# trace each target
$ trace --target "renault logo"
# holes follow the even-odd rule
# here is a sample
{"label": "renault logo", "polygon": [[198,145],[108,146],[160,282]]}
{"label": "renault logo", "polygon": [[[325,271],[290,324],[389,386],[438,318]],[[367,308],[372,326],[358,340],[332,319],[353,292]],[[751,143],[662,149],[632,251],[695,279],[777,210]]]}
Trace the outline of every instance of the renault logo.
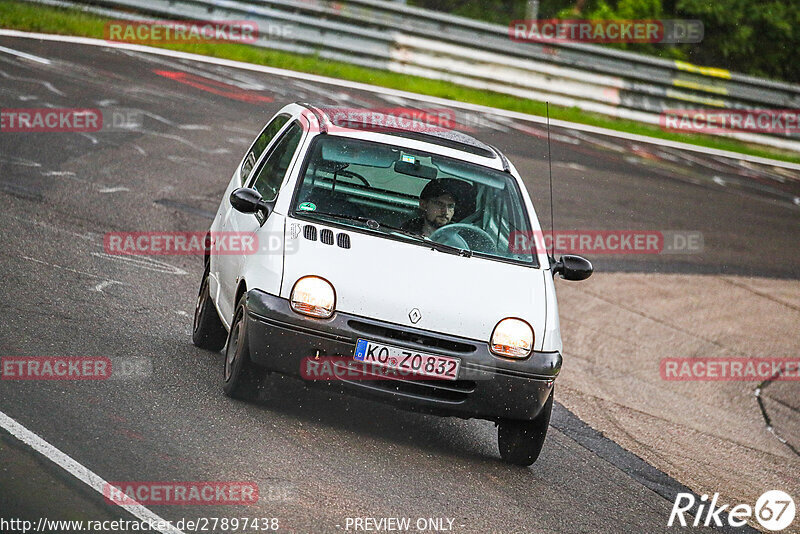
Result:
{"label": "renault logo", "polygon": [[409,319],[410,319],[412,323],[416,324],[421,319],[422,315],[419,309],[417,308],[413,308],[409,313]]}

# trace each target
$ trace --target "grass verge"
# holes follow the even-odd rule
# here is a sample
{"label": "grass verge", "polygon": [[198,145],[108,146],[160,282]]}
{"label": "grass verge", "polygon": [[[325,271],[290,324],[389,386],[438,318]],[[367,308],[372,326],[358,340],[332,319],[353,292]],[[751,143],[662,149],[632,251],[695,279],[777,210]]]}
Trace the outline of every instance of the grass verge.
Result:
{"label": "grass verge", "polygon": [[[545,112],[545,103],[489,91],[463,87],[448,82],[366,68],[316,57],[265,49],[238,43],[160,43],[153,46],[320,75],[365,83],[427,95],[542,116]],[[666,132],[655,126],[582,111],[576,108],[550,106],[551,118],[607,128],[619,131],[786,161],[800,163],[800,155],[795,152],[781,150],[708,135]],[[78,10],[49,7],[12,0],[0,0],[0,27],[25,31],[104,38],[104,24],[108,19]]]}

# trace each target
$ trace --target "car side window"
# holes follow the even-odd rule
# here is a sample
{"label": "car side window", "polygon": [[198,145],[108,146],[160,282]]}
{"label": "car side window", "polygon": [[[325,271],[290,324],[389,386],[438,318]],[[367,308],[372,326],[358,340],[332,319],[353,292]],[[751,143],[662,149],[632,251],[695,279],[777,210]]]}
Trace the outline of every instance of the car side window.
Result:
{"label": "car side window", "polygon": [[245,158],[240,171],[240,180],[242,184],[249,178],[252,170],[259,158],[275,136],[291,117],[286,114],[281,114],[276,117],[268,124],[257,138],[255,142]]}
{"label": "car side window", "polygon": [[296,121],[284,133],[271,150],[259,169],[252,187],[260,193],[264,201],[272,201],[276,199],[292,158],[300,142],[302,135],[302,128]]}

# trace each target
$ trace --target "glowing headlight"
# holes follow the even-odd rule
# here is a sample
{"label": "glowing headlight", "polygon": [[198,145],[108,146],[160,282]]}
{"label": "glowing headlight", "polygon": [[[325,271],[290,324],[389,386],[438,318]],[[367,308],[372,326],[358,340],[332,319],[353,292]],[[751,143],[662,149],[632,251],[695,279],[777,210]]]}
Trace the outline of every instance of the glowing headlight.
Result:
{"label": "glowing headlight", "polygon": [[534,334],[533,330],[529,324],[521,319],[511,318],[506,318],[499,322],[495,328],[490,341],[490,348],[493,353],[501,356],[513,358],[525,358],[530,354],[533,347],[534,339]]}
{"label": "glowing headlight", "polygon": [[335,292],[332,285],[322,278],[315,276],[307,276],[298,280],[295,284],[290,297],[290,304],[293,310],[299,313],[315,317],[324,318],[330,317],[333,313],[335,305]]}

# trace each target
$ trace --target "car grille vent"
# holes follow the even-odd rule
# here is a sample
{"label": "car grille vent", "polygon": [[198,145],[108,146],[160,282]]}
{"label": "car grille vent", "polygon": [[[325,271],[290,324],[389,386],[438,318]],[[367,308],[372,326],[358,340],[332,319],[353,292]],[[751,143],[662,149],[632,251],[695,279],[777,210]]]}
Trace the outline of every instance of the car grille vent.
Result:
{"label": "car grille vent", "polygon": [[342,248],[348,249],[351,247],[350,236],[345,233],[339,233],[337,236],[337,245]]}
{"label": "car grille vent", "polygon": [[320,241],[327,245],[333,245],[334,241],[334,235],[332,230],[328,229],[322,229],[320,232]]}
{"label": "car grille vent", "polygon": [[303,228],[303,236],[307,239],[313,241],[317,241],[317,228],[311,225],[305,225]]}
{"label": "car grille vent", "polygon": [[[363,387],[385,391],[393,394],[420,399],[457,404],[465,402],[476,389],[476,382],[463,380],[452,381],[438,380],[415,381],[409,380],[390,380],[384,379],[372,380],[362,378],[352,383]],[[346,377],[339,380],[348,381]]]}
{"label": "car grille vent", "polygon": [[418,345],[423,349],[430,348],[462,353],[471,353],[476,351],[477,347],[472,344],[451,339],[444,339],[440,337],[421,333],[416,333],[381,325],[373,324],[362,321],[352,319],[347,322],[350,327],[364,334],[374,336],[401,341]]}

